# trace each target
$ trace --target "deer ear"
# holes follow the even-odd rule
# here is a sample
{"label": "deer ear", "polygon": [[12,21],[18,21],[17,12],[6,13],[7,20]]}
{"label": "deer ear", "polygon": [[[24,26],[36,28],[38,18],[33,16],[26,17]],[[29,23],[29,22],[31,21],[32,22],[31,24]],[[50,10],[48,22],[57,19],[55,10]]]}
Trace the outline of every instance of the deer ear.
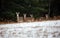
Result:
{"label": "deer ear", "polygon": [[34,17],[32,16],[34,15],[30,14],[31,17]]}

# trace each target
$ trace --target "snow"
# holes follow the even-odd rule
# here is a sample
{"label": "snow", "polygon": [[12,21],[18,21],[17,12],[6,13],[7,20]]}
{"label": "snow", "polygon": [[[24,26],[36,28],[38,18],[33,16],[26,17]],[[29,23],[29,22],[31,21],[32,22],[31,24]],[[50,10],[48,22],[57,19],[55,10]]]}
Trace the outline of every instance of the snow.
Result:
{"label": "snow", "polygon": [[55,20],[53,21],[48,21],[36,22],[28,22],[20,23],[8,24],[1,24],[0,27],[0,38],[60,38],[60,20]]}

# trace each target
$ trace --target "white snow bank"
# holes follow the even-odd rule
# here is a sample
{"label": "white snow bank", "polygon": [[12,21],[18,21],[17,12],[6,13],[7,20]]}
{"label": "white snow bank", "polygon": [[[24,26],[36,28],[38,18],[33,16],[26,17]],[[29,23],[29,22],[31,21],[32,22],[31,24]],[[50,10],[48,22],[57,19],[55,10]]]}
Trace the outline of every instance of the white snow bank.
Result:
{"label": "white snow bank", "polygon": [[[36,22],[27,22],[21,23],[9,24],[4,24],[0,25],[1,28],[1,26],[5,27],[29,27],[33,26],[31,27],[38,26],[60,26],[60,20],[55,20],[57,21],[48,21]],[[9,26],[7,26],[7,25],[8,25]]]}
{"label": "white snow bank", "polygon": [[0,27],[0,38],[60,38],[60,20],[55,20],[57,21],[48,21],[36,22],[31,22],[27,23],[29,22],[21,23],[9,24],[1,24]]}

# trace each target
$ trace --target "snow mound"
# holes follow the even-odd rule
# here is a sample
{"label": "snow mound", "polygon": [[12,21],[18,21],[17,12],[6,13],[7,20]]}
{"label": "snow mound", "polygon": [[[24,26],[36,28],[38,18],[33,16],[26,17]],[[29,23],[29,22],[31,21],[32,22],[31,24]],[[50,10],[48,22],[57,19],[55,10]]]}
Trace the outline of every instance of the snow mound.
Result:
{"label": "snow mound", "polygon": [[20,23],[8,24],[1,24],[0,27],[0,38],[60,38],[60,20],[55,20],[57,21],[48,21],[36,22],[31,22],[27,23],[29,22]]}

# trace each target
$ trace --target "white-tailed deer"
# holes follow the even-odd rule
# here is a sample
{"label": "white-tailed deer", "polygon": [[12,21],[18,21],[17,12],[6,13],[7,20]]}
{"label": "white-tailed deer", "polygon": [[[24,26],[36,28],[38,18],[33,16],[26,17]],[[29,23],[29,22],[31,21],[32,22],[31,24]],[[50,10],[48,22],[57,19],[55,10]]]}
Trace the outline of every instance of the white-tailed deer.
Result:
{"label": "white-tailed deer", "polygon": [[17,22],[19,22],[19,12],[16,12],[17,18]]}

